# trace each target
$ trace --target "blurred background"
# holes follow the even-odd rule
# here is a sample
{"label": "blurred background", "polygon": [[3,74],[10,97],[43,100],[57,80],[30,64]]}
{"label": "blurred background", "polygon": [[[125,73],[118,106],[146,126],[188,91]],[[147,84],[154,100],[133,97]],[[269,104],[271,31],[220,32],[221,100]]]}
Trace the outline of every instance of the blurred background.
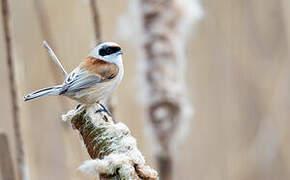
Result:
{"label": "blurred background", "polygon": [[[187,134],[174,152],[173,179],[224,180],[272,180],[276,179],[285,180],[290,179],[290,149],[289,138],[290,78],[289,44],[290,40],[290,2],[286,0],[257,0],[253,1],[237,0],[201,0],[200,4],[205,14],[194,26],[187,37],[184,53],[187,57],[186,81],[190,101],[193,105],[195,114],[190,120]],[[31,180],[70,179],[93,179],[77,171],[77,167],[90,157],[81,145],[78,133],[61,121],[61,115],[77,104],[68,99],[57,97],[50,97],[24,103],[22,97],[31,91],[63,82],[63,77],[52,62],[41,44],[43,40],[47,40],[58,55],[67,71],[71,71],[88,53],[96,42],[89,0],[28,0],[24,1],[8,0],[10,15],[10,32],[12,56],[17,92],[16,98],[19,108],[19,124],[28,171]],[[127,13],[130,1],[97,0],[102,39],[106,41],[117,41],[125,51],[124,59],[125,73],[123,81],[115,94],[117,98],[115,112],[118,121],[122,121],[129,127],[149,165],[157,168],[151,141],[146,135],[146,122],[144,109],[139,99],[140,89],[137,76],[140,49],[134,47],[139,37],[132,37],[125,40],[119,37],[119,25],[120,17]],[[5,39],[3,13],[0,14],[0,80],[1,84],[0,119],[0,131],[8,140],[6,146],[1,139],[0,150],[0,162],[8,167],[7,152],[9,148],[15,177],[20,178],[17,166],[17,144],[13,122],[13,114],[15,110],[11,98],[9,71],[7,64],[7,43]],[[10,179],[4,173],[2,166],[2,180]]]}

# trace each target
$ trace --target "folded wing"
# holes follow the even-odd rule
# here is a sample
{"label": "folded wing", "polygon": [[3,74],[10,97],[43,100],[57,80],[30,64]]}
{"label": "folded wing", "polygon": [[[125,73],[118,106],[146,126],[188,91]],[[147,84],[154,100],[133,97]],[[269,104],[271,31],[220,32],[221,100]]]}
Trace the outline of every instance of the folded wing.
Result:
{"label": "folded wing", "polygon": [[109,81],[113,79],[118,75],[119,69],[117,65],[113,63],[106,62],[102,60],[93,57],[89,57],[83,61],[80,66],[71,72],[66,79],[63,85],[63,90],[62,88],[61,94],[63,94],[75,92],[79,91],[83,89],[89,88],[97,84],[97,83],[101,83]]}

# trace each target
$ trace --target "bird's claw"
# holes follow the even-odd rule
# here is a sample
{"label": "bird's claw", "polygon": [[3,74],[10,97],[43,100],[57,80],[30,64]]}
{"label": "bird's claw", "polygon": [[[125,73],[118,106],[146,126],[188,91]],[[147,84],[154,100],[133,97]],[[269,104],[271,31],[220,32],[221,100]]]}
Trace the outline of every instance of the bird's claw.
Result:
{"label": "bird's claw", "polygon": [[96,113],[105,112],[110,116],[112,116],[111,112],[102,104],[100,102],[99,104],[102,108],[97,109],[96,112]]}

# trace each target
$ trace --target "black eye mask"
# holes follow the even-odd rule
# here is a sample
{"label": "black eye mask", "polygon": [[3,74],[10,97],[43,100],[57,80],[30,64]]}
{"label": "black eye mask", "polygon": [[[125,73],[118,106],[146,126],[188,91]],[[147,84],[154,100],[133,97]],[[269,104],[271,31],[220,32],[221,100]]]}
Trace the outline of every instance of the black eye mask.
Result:
{"label": "black eye mask", "polygon": [[117,46],[104,46],[106,47],[102,47],[99,51],[99,55],[102,56],[110,55],[115,53],[121,51],[121,48]]}

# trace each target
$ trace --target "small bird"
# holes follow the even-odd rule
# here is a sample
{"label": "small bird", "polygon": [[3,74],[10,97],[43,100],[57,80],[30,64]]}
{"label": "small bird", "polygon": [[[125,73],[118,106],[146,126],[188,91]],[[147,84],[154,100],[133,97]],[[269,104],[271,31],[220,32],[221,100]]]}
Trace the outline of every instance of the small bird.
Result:
{"label": "small bird", "polygon": [[55,86],[46,88],[33,92],[29,94],[24,97],[24,101],[28,101],[37,98],[50,95],[56,95],[65,96],[77,101],[82,104],[89,105],[96,103],[104,103],[106,99],[112,92],[120,83],[123,77],[124,71],[122,60],[122,55],[123,53],[119,45],[113,42],[105,42],[100,44],[92,50],[88,57],[83,60],[78,67],[75,68],[71,73],[67,75],[64,82],[60,85]]}

